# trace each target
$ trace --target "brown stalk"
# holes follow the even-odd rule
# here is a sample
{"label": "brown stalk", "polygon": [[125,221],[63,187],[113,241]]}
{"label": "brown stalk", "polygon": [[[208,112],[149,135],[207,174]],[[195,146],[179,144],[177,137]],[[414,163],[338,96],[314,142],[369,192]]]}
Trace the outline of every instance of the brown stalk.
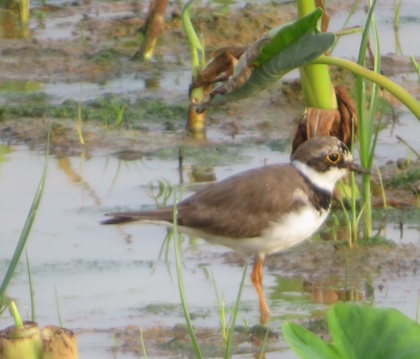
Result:
{"label": "brown stalk", "polygon": [[142,44],[140,48],[133,57],[133,59],[140,59],[143,61],[150,61],[153,57],[158,37],[163,28],[164,24],[164,16],[168,1],[169,0],[152,0],[149,9],[142,32],[144,36]]}

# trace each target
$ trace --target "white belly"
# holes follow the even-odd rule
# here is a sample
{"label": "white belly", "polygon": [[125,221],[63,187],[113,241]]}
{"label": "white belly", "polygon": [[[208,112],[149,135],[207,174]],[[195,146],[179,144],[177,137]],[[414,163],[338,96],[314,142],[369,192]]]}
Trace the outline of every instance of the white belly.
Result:
{"label": "white belly", "polygon": [[325,210],[321,212],[309,206],[304,208],[298,213],[291,214],[276,222],[273,222],[271,227],[266,230],[262,235],[258,237],[237,239],[227,238],[216,236],[211,236],[196,230],[179,226],[178,231],[191,235],[200,237],[212,243],[226,246],[245,254],[270,254],[287,249],[300,243],[311,236],[320,227],[327,217],[329,210]]}
{"label": "white belly", "polygon": [[307,239],[318,230],[328,216],[329,210],[323,210],[321,213],[312,207],[308,206],[298,213],[289,215],[282,221],[274,223],[272,227],[262,236],[261,240],[266,243],[264,253],[268,254],[287,249],[298,244]]}

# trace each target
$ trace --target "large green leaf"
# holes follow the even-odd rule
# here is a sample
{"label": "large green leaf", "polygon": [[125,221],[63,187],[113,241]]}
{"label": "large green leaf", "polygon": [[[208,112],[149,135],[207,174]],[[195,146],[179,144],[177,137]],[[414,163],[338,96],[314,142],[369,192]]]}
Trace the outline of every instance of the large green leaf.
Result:
{"label": "large green leaf", "polygon": [[328,344],[306,329],[295,324],[284,323],[284,334],[287,341],[301,358],[312,358],[371,359],[420,359],[420,325],[394,309],[382,309],[365,307],[358,305],[341,303],[334,306],[330,311],[328,317],[329,328],[333,339],[332,343]]}
{"label": "large green leaf", "polygon": [[335,359],[339,358],[337,351],[329,344],[324,341],[316,335],[303,327],[297,324],[290,322],[285,322],[283,326],[283,333],[286,340],[300,358],[305,359]]}
{"label": "large green leaf", "polygon": [[270,60],[274,56],[284,49],[287,46],[309,31],[313,31],[318,32],[318,23],[323,14],[322,8],[317,8],[315,11],[287,25],[282,25],[271,30],[268,35],[271,41],[263,46],[261,50],[261,54],[255,59],[253,63],[258,66],[263,63]]}
{"label": "large green leaf", "polygon": [[332,33],[316,33],[313,31],[309,31],[290,44],[279,53],[253,70],[250,76],[246,82],[240,86],[231,86],[232,91],[220,91],[223,86],[215,91],[218,93],[212,101],[216,103],[237,100],[248,97],[270,86],[277,81],[288,72],[298,67],[307,65],[326,51],[333,43],[336,36]]}
{"label": "large green leaf", "polygon": [[209,103],[218,104],[249,97],[270,86],[288,72],[296,68],[308,65],[331,47],[335,40],[335,35],[331,33],[320,33],[318,27],[318,23],[323,14],[322,9],[318,8],[311,13],[285,26],[275,28],[248,47],[239,59],[229,80],[217,87],[197,106],[197,112],[203,112]]}
{"label": "large green leaf", "polygon": [[341,303],[333,307],[329,315],[329,327],[334,339],[333,344],[341,354],[342,358],[397,359],[416,359],[420,358],[420,325],[416,322],[410,319],[396,309],[379,309]]}

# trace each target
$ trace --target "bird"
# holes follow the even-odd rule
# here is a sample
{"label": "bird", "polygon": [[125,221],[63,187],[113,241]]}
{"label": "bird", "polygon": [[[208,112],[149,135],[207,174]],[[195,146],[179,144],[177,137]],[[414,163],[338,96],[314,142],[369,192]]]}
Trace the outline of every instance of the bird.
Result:
{"label": "bird", "polygon": [[[210,184],[192,195],[176,204],[177,216],[177,228],[180,233],[200,237],[211,243],[223,245],[243,254],[255,256],[251,279],[259,298],[260,314],[260,324],[266,325],[270,317],[270,310],[263,291],[263,265],[265,256],[288,249],[311,237],[325,221],[330,210],[335,183],[350,171],[367,174],[371,172],[355,163],[347,146],[334,136],[314,136],[302,143],[291,156],[289,163],[265,165],[229,177],[221,181]],[[161,224],[169,228],[173,226],[173,205],[157,209],[133,212],[119,212],[105,214],[110,217],[104,220],[101,224],[120,224],[136,221],[146,223]]]}

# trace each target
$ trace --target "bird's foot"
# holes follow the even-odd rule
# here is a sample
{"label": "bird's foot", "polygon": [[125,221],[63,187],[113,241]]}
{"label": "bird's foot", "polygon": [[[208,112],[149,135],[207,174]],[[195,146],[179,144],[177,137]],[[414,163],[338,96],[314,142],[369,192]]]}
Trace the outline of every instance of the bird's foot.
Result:
{"label": "bird's foot", "polygon": [[261,311],[260,316],[260,324],[264,326],[266,326],[268,324],[270,317],[270,312],[268,311]]}

